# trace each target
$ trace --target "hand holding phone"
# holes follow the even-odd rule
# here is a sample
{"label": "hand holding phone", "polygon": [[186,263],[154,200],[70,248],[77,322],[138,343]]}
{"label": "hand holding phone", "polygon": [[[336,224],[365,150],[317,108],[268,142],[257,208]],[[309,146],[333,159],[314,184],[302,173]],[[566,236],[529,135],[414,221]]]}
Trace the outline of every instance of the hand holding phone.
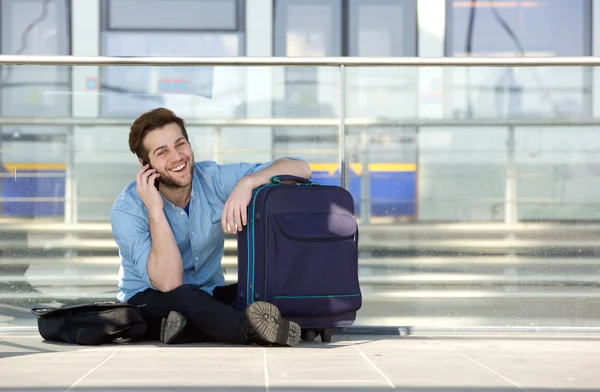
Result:
{"label": "hand holding phone", "polygon": [[[159,188],[160,181],[157,177],[154,182],[154,185],[158,191]],[[148,171],[149,170],[153,168],[148,164],[148,162],[144,160],[142,163],[142,167],[143,166],[149,165]]]}
{"label": "hand holding phone", "polygon": [[[146,161],[142,161],[143,166],[138,172],[136,178],[136,193],[139,195],[149,212],[154,212],[162,211],[163,207],[163,200],[162,196],[158,190],[159,186],[159,174],[153,169],[150,166]],[[154,190],[152,185],[156,188]]]}

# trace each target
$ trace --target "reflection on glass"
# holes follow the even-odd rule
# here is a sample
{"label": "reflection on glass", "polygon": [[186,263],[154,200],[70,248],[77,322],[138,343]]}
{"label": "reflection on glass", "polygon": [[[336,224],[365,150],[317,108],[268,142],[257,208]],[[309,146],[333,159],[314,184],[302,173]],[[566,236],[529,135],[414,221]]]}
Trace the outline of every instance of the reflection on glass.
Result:
{"label": "reflection on glass", "polygon": [[[217,68],[206,66],[204,67],[105,67],[102,79],[102,111],[105,116],[134,117],[139,113],[155,107],[177,105],[189,116],[206,116],[233,117],[245,94],[243,87],[244,73],[237,67],[221,67]],[[105,32],[103,36],[103,52],[109,56],[167,56],[178,57],[201,56],[229,57],[239,55],[240,35],[231,33],[216,34],[202,33],[175,33]]]}

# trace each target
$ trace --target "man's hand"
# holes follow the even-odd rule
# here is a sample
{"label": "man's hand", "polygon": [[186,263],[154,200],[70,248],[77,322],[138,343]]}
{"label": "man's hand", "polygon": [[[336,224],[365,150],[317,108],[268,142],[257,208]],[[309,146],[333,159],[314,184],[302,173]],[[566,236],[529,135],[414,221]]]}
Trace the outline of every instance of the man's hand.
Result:
{"label": "man's hand", "polygon": [[221,219],[222,227],[224,232],[230,232],[234,234],[236,230],[241,231],[243,227],[247,224],[247,208],[250,202],[252,196],[252,192],[254,188],[252,179],[244,177],[237,183],[224,206]]}
{"label": "man's hand", "polygon": [[141,198],[149,212],[154,211],[162,210],[164,204],[163,199],[158,190],[154,185],[154,180],[160,177],[160,174],[154,169],[148,170],[149,165],[144,165],[136,175],[136,192]]}

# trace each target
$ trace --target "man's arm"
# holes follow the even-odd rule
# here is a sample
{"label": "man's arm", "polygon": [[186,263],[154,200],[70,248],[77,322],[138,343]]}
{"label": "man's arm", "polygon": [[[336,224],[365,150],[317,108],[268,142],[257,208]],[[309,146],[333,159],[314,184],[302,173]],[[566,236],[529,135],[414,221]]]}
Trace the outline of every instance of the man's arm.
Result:
{"label": "man's arm", "polygon": [[250,174],[239,180],[241,181],[247,181],[252,188],[253,189],[271,182],[271,177],[278,175],[291,175],[309,179],[312,173],[308,164],[304,160],[285,158],[277,159],[269,166],[263,169]]}
{"label": "man's arm", "polygon": [[149,212],[149,220],[151,240],[152,244],[147,263],[148,274],[152,285],[162,292],[170,291],[182,285],[183,273],[183,265],[182,258],[173,233],[163,210],[161,209],[157,211]]}
{"label": "man's arm", "polygon": [[[151,286],[163,292],[170,291],[180,286],[183,278],[183,265],[181,255],[172,231],[163,209],[164,203],[161,195],[154,185],[154,181],[158,176],[155,170],[146,165],[138,171],[136,178],[136,192],[142,200],[148,212],[148,223],[140,224],[140,218],[133,217],[125,212],[126,208],[118,209],[110,216],[113,223],[113,231],[119,247],[129,253],[129,257],[142,275],[147,278]],[[140,253],[140,248],[147,251]]]}
{"label": "man's arm", "polygon": [[111,211],[111,223],[113,236],[118,246],[120,255],[134,267],[138,274],[150,287],[164,292],[169,291],[181,285],[181,281],[182,269],[181,255],[174,240],[173,234],[163,213],[162,217],[149,217],[150,223],[141,217],[133,213],[130,206],[116,204]]}
{"label": "man's arm", "polygon": [[298,159],[284,158],[273,161],[270,165],[261,165],[256,167],[249,173],[241,177],[232,190],[225,203],[221,219],[222,227],[224,231],[234,233],[241,230],[247,223],[247,207],[250,201],[253,190],[262,185],[270,183],[270,178],[277,175],[291,175],[306,178],[311,178],[311,171],[309,166],[305,161]]}

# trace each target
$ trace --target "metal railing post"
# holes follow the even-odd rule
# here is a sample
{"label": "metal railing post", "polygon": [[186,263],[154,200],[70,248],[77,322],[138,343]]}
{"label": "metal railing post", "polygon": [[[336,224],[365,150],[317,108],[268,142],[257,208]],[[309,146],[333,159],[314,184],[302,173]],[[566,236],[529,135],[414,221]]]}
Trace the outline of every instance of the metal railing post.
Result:
{"label": "metal railing post", "polygon": [[339,122],[339,131],[338,136],[340,168],[340,183],[342,187],[348,189],[347,173],[346,168],[346,156],[345,152],[346,148],[345,127],[346,90],[345,85],[345,67],[342,63],[339,67],[340,95]]}
{"label": "metal railing post", "polygon": [[371,209],[370,182],[369,159],[369,153],[370,137],[368,133],[368,129],[366,126],[362,128],[361,137],[361,161],[362,165],[361,178],[361,193],[360,216],[360,220],[361,224],[366,224],[370,223]]}
{"label": "metal railing post", "polygon": [[505,224],[517,224],[517,185],[516,170],[515,151],[515,131],[514,126],[508,126],[507,143],[507,161],[505,185]]}
{"label": "metal railing post", "polygon": [[215,129],[214,150],[213,156],[215,161],[220,164],[223,164],[222,159],[222,127],[220,126],[216,126]]}
{"label": "metal railing post", "polygon": [[64,213],[65,223],[77,223],[77,193],[75,161],[75,147],[74,138],[75,140],[74,131],[75,133],[74,127],[69,127],[67,133],[66,145],[67,149],[67,158],[65,174],[65,194]]}

